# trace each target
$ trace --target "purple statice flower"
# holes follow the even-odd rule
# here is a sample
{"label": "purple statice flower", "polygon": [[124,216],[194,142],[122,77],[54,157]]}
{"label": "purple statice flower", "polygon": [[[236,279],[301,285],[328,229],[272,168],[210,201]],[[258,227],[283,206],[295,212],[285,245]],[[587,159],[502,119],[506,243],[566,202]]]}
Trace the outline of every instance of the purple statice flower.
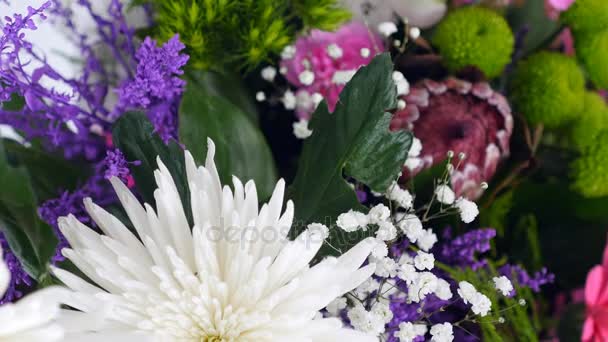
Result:
{"label": "purple statice flower", "polygon": [[527,287],[531,289],[535,292],[540,292],[541,286],[548,284],[553,283],[555,279],[555,274],[549,273],[547,269],[543,267],[540,271],[535,272],[532,276],[524,269],[520,265],[515,265],[507,264],[499,268],[499,273],[511,279],[515,283],[522,287]]}
{"label": "purple statice flower", "polygon": [[184,90],[186,82],[179,77],[183,74],[182,67],[186,65],[190,56],[180,53],[186,46],[178,40],[180,36],[176,35],[160,47],[156,45],[156,41],[148,37],[144,41],[135,56],[138,63],[134,78],[126,81],[117,90],[119,97],[119,109],[146,109],[159,135],[166,141],[176,136],[177,128],[176,116],[177,104]]}
{"label": "purple statice flower", "polygon": [[0,305],[10,302],[12,302],[20,298],[24,295],[21,289],[32,286],[33,282],[32,278],[25,272],[20,262],[10,249],[4,235],[0,232],[0,245],[3,251],[3,255],[2,256],[11,274],[11,278],[7,290],[0,299]]}
{"label": "purple statice flower", "polygon": [[484,260],[477,260],[477,254],[481,254],[491,250],[490,242],[496,235],[495,229],[480,229],[471,231],[452,239],[451,229],[447,228],[442,235],[445,242],[436,246],[434,252],[435,256],[441,261],[454,266],[469,267],[476,269],[486,264]]}
{"label": "purple statice flower", "polygon": [[124,183],[131,187],[134,185],[134,180],[129,169],[129,165],[139,165],[142,163],[140,161],[128,162],[125,158],[122,152],[118,148],[113,150],[108,150],[105,158],[102,163],[105,169],[104,176],[105,179],[110,179],[113,177],[117,177]]}
{"label": "purple statice flower", "polygon": [[38,213],[41,219],[51,226],[58,239],[58,244],[55,255],[52,259],[53,263],[59,262],[65,259],[61,252],[63,248],[68,247],[67,241],[59,229],[57,222],[58,218],[72,214],[81,222],[94,228],[94,223],[87,212],[84,205],[84,199],[91,198],[100,206],[105,207],[116,202],[115,195],[104,176],[103,170],[107,167],[102,161],[96,167],[92,177],[81,187],[71,192],[65,191],[57,198],[45,201],[38,209]]}

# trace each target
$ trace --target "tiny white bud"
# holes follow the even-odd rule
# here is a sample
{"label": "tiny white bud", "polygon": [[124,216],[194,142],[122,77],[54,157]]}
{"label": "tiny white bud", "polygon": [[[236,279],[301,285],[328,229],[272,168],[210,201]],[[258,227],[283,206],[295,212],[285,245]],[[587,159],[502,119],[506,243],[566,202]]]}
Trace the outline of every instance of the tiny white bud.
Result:
{"label": "tiny white bud", "polygon": [[398,110],[402,110],[406,108],[406,103],[405,101],[400,99],[401,100],[398,100],[397,104],[397,108]]}
{"label": "tiny white bud", "polygon": [[315,76],[313,72],[309,70],[306,70],[299,74],[298,78],[301,83],[306,86],[310,86],[314,81],[315,80]]}
{"label": "tiny white bud", "polygon": [[487,182],[482,182],[480,185],[480,187],[484,190],[488,189],[489,186]]}
{"label": "tiny white bud", "polygon": [[464,160],[466,158],[466,154],[464,152],[460,152],[458,155],[458,157],[460,160]]}
{"label": "tiny white bud", "polygon": [[291,45],[289,45],[285,47],[281,53],[281,58],[285,60],[291,59],[295,56],[296,50],[295,46]]}
{"label": "tiny white bud", "polygon": [[327,49],[328,55],[333,59],[338,59],[342,57],[343,55],[343,51],[337,44],[333,43],[327,47]]}
{"label": "tiny white bud", "polygon": [[421,33],[419,28],[417,27],[411,27],[409,31],[409,35],[413,40],[417,40],[415,39],[419,38],[420,34]]}
{"label": "tiny white bud", "polygon": [[446,166],[446,170],[450,173],[452,173],[454,169],[454,166],[450,163],[449,162]]}
{"label": "tiny white bud", "polygon": [[284,75],[286,74],[288,70],[287,67],[283,66],[279,69],[280,74]]}
{"label": "tiny white bud", "polygon": [[451,159],[452,158],[454,157],[454,152],[451,150],[450,149],[447,153],[447,157]]}
{"label": "tiny white bud", "polygon": [[521,306],[525,306],[526,304],[526,300],[522,298],[522,299],[519,300],[519,305]]}
{"label": "tiny white bud", "polygon": [[361,56],[365,58],[368,58],[369,57],[371,53],[370,49],[366,48],[362,48],[360,51]]}
{"label": "tiny white bud", "polygon": [[505,318],[503,317],[499,317],[498,322],[502,324],[505,323]]}
{"label": "tiny white bud", "polygon": [[401,42],[400,40],[394,40],[393,44],[395,48],[396,47],[400,47],[402,43]]}
{"label": "tiny white bud", "polygon": [[261,75],[263,79],[269,82],[271,82],[275,79],[277,71],[276,68],[275,68],[271,66],[267,66],[261,70]]}
{"label": "tiny white bud", "polygon": [[256,93],[256,99],[258,102],[262,102],[266,100],[266,94],[265,96],[264,92],[260,91]]}

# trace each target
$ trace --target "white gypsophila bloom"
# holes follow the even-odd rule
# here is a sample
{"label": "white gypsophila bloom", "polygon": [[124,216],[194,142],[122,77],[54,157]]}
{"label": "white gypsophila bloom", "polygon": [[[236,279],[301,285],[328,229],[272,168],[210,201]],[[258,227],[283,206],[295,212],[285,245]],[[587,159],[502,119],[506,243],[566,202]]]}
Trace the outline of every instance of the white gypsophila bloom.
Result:
{"label": "white gypsophila bloom", "polygon": [[435,191],[435,195],[437,199],[439,202],[444,204],[449,205],[453,204],[455,200],[455,195],[453,191],[450,187],[450,186],[445,184],[441,184],[436,187]]}
{"label": "white gypsophila bloom", "polygon": [[370,223],[375,224],[379,224],[380,222],[384,222],[388,220],[391,214],[390,209],[383,204],[379,204],[370,209],[370,210],[368,214],[368,218]]}
{"label": "white gypsophila bloom", "polygon": [[398,266],[396,262],[390,257],[376,258],[372,257],[371,260],[376,266],[375,273],[377,276],[387,278],[396,276],[398,270]]}
{"label": "white gypsophila bloom", "polygon": [[385,328],[385,323],[382,315],[375,312],[365,310],[365,309],[361,303],[358,303],[346,313],[354,329],[376,336],[384,332]]}
{"label": "white gypsophila bloom", "polygon": [[369,239],[364,240],[338,258],[326,258],[313,266],[308,266],[324,242],[318,232],[304,231],[293,242],[286,238],[293,221],[294,205],[289,200],[282,215],[285,182],[279,181],[268,203],[259,208],[255,183],[251,180],[244,185],[233,176],[233,189],[222,185],[214,162],[215,146],[209,139],[205,167],[197,167],[189,152],[185,152],[185,166],[190,195],[193,227],[189,223],[177,188],[169,171],[159,158],[155,177],[158,187],[155,191],[156,211],[148,204],[142,206],[128,188],[115,177],[110,180],[136,232],[132,233],[119,219],[87,199],[84,206],[105,236],[79,222],[74,216],[60,218],[58,223],[71,248],[63,249],[63,254],[90,279],[91,283],[63,269],[54,269],[55,275],[76,293],[65,303],[80,312],[71,312],[72,320],[64,327],[84,340],[92,336],[102,340],[134,338],[138,341],[268,341],[293,340],[322,341],[374,341],[372,337],[345,328],[338,318],[314,319],[318,312],[336,298],[353,289],[374,273],[374,264],[361,267],[371,251],[374,242]]}
{"label": "white gypsophila bloom", "polygon": [[397,94],[401,96],[401,95],[405,95],[409,94],[410,90],[410,86],[409,83],[402,73],[398,71],[393,71],[392,77],[395,84],[397,88]]}
{"label": "white gypsophila bloom", "polygon": [[414,324],[410,322],[401,322],[399,325],[399,330],[393,334],[398,338],[400,342],[411,342],[419,336],[425,335],[428,329],[426,325],[418,324]]}
{"label": "white gypsophila bloom", "polygon": [[333,43],[329,45],[328,44],[327,51],[329,56],[334,59],[338,59],[342,57],[343,55],[343,51],[341,47],[334,43]]}
{"label": "white gypsophila bloom", "polygon": [[413,283],[408,289],[408,298],[412,301],[417,303],[424,299],[427,295],[436,292],[438,281],[437,283],[438,278],[434,274],[430,272],[419,272],[416,279]]}
{"label": "white gypsophila bloom", "polygon": [[312,71],[308,70],[303,70],[298,76],[299,81],[304,85],[306,86],[310,86],[314,81],[315,79],[315,75]]}
{"label": "white gypsophila bloom", "polygon": [[293,126],[293,134],[299,139],[306,139],[310,137],[313,133],[313,131],[308,127],[309,121],[304,119],[302,119],[297,122],[294,122],[292,126]]}
{"label": "white gypsophila bloom", "polygon": [[344,297],[340,297],[335,299],[327,305],[326,309],[329,314],[334,317],[339,315],[342,310],[346,309],[347,305],[347,299]]}
{"label": "white gypsophila bloom", "polygon": [[388,301],[383,302],[379,301],[374,304],[372,308],[371,312],[381,317],[381,319],[385,324],[390,322],[393,318],[393,314],[390,308]]}
{"label": "white gypsophila bloom", "polygon": [[330,81],[334,84],[340,85],[344,85],[348,83],[354,76],[358,70],[356,69],[352,69],[350,70],[339,70],[335,71],[332,77],[332,81]]}
{"label": "white gypsophila bloom", "polygon": [[454,338],[453,333],[453,327],[451,323],[445,322],[446,323],[437,324],[433,325],[430,330],[431,338],[431,342],[452,342]]}
{"label": "white gypsophila bloom", "polygon": [[412,143],[410,149],[408,153],[408,157],[418,157],[420,154],[422,150],[422,145],[421,140],[415,137],[414,137],[412,141]]}
{"label": "white gypsophila bloom", "polygon": [[462,221],[466,223],[470,223],[475,220],[479,213],[479,210],[476,203],[466,199],[461,196],[453,205],[459,210],[460,216]]}
{"label": "white gypsophila bloom", "polygon": [[505,276],[501,276],[499,277],[494,277],[493,280],[496,289],[500,292],[505,296],[509,296],[512,292],[514,288],[510,280]]}
{"label": "white gypsophila bloom", "polygon": [[286,109],[289,110],[294,110],[296,107],[297,103],[297,99],[295,95],[291,90],[287,90],[283,95],[281,99],[281,101]]}
{"label": "white gypsophila bloom", "polygon": [[397,274],[398,278],[404,281],[408,284],[412,284],[417,278],[418,277],[418,273],[415,268],[414,265],[410,264],[403,264],[399,265],[398,273]]}
{"label": "white gypsophila bloom", "polygon": [[266,96],[264,92],[260,91],[256,93],[256,99],[258,102],[262,102],[266,100]]}
{"label": "white gypsophila bloom", "polygon": [[[7,303],[0,305],[0,341],[64,341],[64,331],[57,322],[60,317],[60,305],[69,294],[67,290],[60,287],[53,286],[43,289],[30,294],[15,303]],[[10,283],[11,274],[2,256],[4,254],[0,245],[0,298],[3,296]]]}
{"label": "white gypsophila bloom", "polygon": [[476,288],[470,283],[466,281],[462,281],[460,282],[459,283],[459,287],[457,291],[458,295],[462,298],[465,304],[467,304],[472,301],[477,292]]}
{"label": "white gypsophila bloom", "polygon": [[370,56],[371,52],[369,48],[362,48],[360,51],[360,55],[365,58],[368,58]]}
{"label": "white gypsophila bloom", "polygon": [[376,232],[376,238],[383,241],[390,241],[396,238],[397,236],[397,230],[393,223],[389,221],[379,222],[378,227],[379,227],[377,231]]}
{"label": "white gypsophila bloom", "polygon": [[336,223],[341,229],[347,232],[353,232],[359,229],[367,226],[368,217],[364,214],[350,209],[347,213],[343,213],[338,216]]}
{"label": "white gypsophila bloom", "polygon": [[437,278],[437,287],[435,291],[435,295],[442,300],[447,300],[451,299],[453,295],[451,291],[450,284],[445,280],[441,278]]}
{"label": "white gypsophila bloom", "polygon": [[261,77],[265,80],[269,82],[273,82],[277,74],[277,70],[275,67],[271,66],[266,66],[268,67],[264,67],[261,71]]}
{"label": "white gypsophila bloom", "polygon": [[296,51],[296,47],[292,45],[287,45],[289,46],[285,46],[281,53],[281,59],[285,60],[289,60],[295,57]]}
{"label": "white gypsophila bloom", "polygon": [[401,188],[397,182],[393,182],[389,188],[387,194],[387,198],[396,203],[402,208],[407,209],[411,208],[413,205],[413,197],[410,192],[406,190]]}
{"label": "white gypsophila bloom", "polygon": [[422,271],[423,270],[431,270],[435,267],[434,266],[435,259],[433,254],[424,252],[422,251],[418,251],[418,252],[414,259],[414,264],[417,269]]}
{"label": "white gypsophila bloom", "polygon": [[364,297],[365,297],[370,293],[379,290],[380,286],[380,284],[376,279],[372,278],[369,278],[366,280],[353,291],[359,296]]}
{"label": "white gypsophila bloom", "polygon": [[379,24],[377,28],[378,32],[384,36],[384,37],[388,37],[397,32],[399,30],[398,29],[395,23],[391,21],[386,21],[388,22],[383,22]]}
{"label": "white gypsophila bloom", "polygon": [[322,224],[318,223],[312,223],[307,226],[308,231],[313,232],[318,232],[322,239],[326,239],[329,235],[329,228],[326,226]]}
{"label": "white gypsophila bloom", "polygon": [[311,99],[313,103],[315,110],[324,98],[322,97],[324,96],[319,93],[313,93],[311,97]]}
{"label": "white gypsophila bloom", "polygon": [[437,236],[433,232],[431,229],[427,229],[422,231],[422,233],[418,238],[416,243],[421,249],[425,251],[429,251],[434,245],[438,240]]}
{"label": "white gypsophila bloom", "polygon": [[397,225],[407,237],[411,242],[415,243],[424,233],[422,223],[416,215],[412,214],[407,214],[402,217],[398,218]]}
{"label": "white gypsophila bloom", "polygon": [[417,40],[420,36],[421,32],[420,28],[416,27],[411,27],[408,33],[411,39],[413,40]]}
{"label": "white gypsophila bloom", "polygon": [[413,157],[406,159],[404,166],[409,169],[408,170],[412,171],[417,169],[423,166],[424,163],[423,159],[416,157]]}
{"label": "white gypsophila bloom", "polygon": [[371,255],[376,258],[383,258],[387,256],[388,254],[388,247],[387,245],[384,241],[377,239],[374,247],[372,250]]}
{"label": "white gypsophila bloom", "polygon": [[473,297],[471,303],[471,309],[474,313],[479,315],[483,317],[486,316],[491,309],[491,302],[489,298],[485,295],[479,292],[477,292]]}

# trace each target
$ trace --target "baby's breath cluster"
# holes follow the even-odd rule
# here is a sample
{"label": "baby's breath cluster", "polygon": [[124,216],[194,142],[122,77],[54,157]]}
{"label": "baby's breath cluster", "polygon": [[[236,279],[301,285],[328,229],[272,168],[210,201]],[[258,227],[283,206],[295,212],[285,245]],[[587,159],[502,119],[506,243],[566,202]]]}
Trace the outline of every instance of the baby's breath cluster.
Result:
{"label": "baby's breath cluster", "polygon": [[154,0],[145,0],[153,5],[155,12],[155,35],[162,40],[167,40],[176,34],[180,34],[180,40],[186,45],[192,67],[199,69],[222,69],[227,67],[244,65],[249,68],[253,68],[261,62],[268,59],[270,55],[276,55],[293,40],[299,27],[291,18],[296,17],[302,18],[305,28],[313,28],[334,29],[349,18],[348,12],[340,10],[335,0],[301,0],[290,2],[275,0],[249,0],[239,1],[217,0],[178,0],[174,1]]}

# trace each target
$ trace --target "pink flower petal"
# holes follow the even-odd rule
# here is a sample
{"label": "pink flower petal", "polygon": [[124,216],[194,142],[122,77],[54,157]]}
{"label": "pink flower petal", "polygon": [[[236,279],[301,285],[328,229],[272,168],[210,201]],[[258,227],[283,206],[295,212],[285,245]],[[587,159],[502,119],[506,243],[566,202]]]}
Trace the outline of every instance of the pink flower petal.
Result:
{"label": "pink flower petal", "polygon": [[585,288],[585,301],[588,306],[594,306],[598,303],[602,291],[605,286],[605,274],[604,270],[602,266],[596,266],[592,268],[587,277]]}

